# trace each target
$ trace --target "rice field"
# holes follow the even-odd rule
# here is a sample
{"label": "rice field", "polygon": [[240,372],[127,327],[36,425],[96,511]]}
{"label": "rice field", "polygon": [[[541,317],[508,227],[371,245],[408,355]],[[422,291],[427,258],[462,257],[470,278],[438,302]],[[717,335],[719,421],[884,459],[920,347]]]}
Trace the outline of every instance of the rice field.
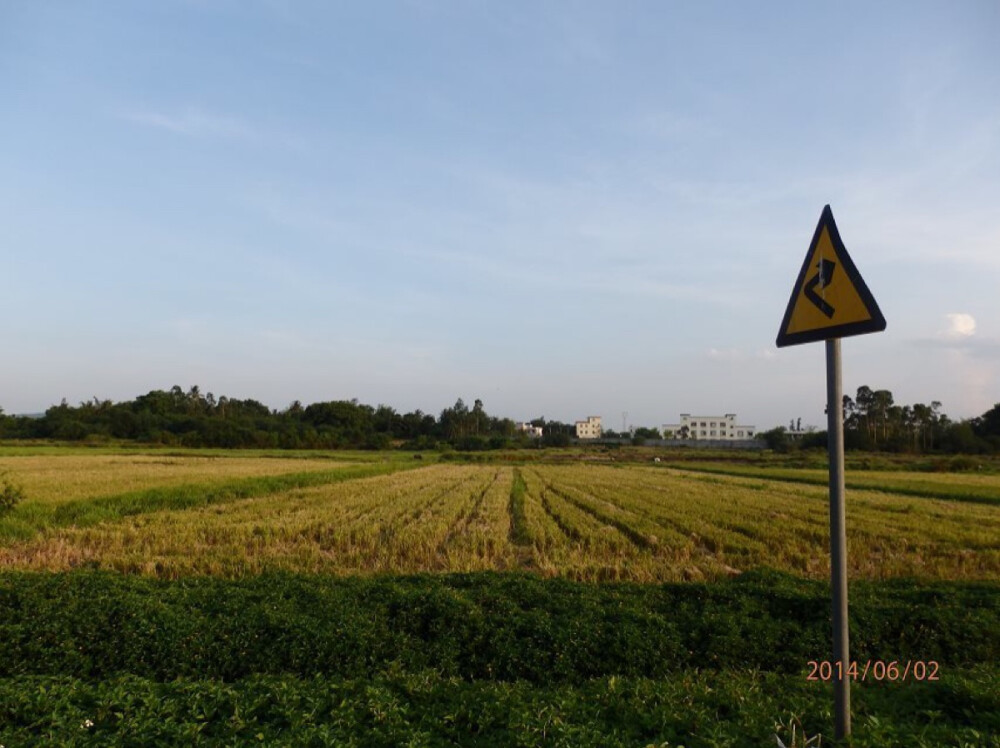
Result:
{"label": "rice field", "polygon": [[29,454],[24,456],[0,456],[0,474],[5,473],[24,488],[26,494],[33,502],[53,504],[156,487],[175,486],[187,483],[224,482],[230,479],[316,470],[327,470],[347,464],[343,461],[270,458],[266,459],[241,457],[107,454],[59,454],[39,455]]}
{"label": "rice field", "polygon": [[[586,581],[625,580],[643,582],[716,580],[766,566],[816,580],[828,577],[828,507],[825,486],[774,478],[716,474],[645,465],[419,465],[410,469],[337,475],[344,465],[334,460],[128,456],[101,455],[0,458],[23,485],[28,499],[16,510],[37,520],[13,537],[0,537],[0,569],[17,570],[109,569],[172,578],[190,575],[242,576],[276,570],[343,575],[457,571],[516,570]],[[1000,505],[956,498],[942,478],[934,475],[929,485],[945,485],[945,499],[869,489],[847,491],[850,577],[876,580],[903,576],[928,579],[995,580],[1000,577]],[[87,514],[91,504],[113,505],[114,493],[184,484],[186,500],[143,503],[143,494],[131,494],[127,513]],[[252,492],[222,490],[229,483],[311,471],[314,479],[263,484]],[[977,493],[1000,492],[1000,476],[974,476]],[[33,514],[32,506],[57,506],[73,501],[74,513]],[[905,488],[926,477],[894,475]]]}

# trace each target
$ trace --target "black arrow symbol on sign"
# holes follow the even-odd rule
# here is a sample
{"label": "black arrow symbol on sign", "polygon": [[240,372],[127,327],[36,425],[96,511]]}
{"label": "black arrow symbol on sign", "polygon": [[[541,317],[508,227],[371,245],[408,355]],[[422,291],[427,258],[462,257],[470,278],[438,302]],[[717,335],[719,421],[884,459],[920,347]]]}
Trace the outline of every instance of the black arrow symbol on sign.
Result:
{"label": "black arrow symbol on sign", "polygon": [[837,263],[822,258],[818,264],[818,273],[807,282],[804,289],[805,296],[825,315],[829,318],[833,317],[835,309],[816,293],[814,289],[818,286],[821,290],[831,283],[833,273]]}

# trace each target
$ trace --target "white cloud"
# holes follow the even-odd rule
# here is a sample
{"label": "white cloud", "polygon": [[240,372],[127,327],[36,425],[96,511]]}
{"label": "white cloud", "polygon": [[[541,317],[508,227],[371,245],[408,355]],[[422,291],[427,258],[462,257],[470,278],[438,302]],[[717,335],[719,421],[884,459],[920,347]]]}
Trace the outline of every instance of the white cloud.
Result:
{"label": "white cloud", "polygon": [[972,315],[964,313],[949,313],[945,315],[948,320],[948,329],[944,332],[945,337],[955,340],[965,339],[975,334],[976,328],[976,321]]}
{"label": "white cloud", "polygon": [[910,341],[919,346],[953,350],[968,354],[978,359],[985,359],[995,363],[1000,362],[1000,339],[989,335],[984,336],[977,334],[977,321],[970,313],[946,313],[947,327],[930,337],[918,338]]}

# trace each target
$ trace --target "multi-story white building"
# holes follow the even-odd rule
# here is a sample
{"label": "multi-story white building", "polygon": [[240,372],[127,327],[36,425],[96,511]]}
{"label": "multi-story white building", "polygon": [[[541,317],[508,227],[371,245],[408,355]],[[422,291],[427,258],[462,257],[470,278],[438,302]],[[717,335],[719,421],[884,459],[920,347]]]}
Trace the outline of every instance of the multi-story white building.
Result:
{"label": "multi-story white building", "polygon": [[521,422],[516,425],[517,430],[528,435],[530,438],[541,438],[543,435],[543,428],[540,426],[534,426],[529,422]]}
{"label": "multi-story white building", "polygon": [[685,439],[734,440],[754,439],[755,427],[751,425],[738,425],[736,419],[736,414],[726,414],[722,416],[697,416],[689,414],[680,414],[680,423],[663,425],[664,438]]}
{"label": "multi-story white building", "polygon": [[586,421],[575,421],[576,437],[579,439],[596,439],[601,437],[602,431],[601,416],[589,416]]}

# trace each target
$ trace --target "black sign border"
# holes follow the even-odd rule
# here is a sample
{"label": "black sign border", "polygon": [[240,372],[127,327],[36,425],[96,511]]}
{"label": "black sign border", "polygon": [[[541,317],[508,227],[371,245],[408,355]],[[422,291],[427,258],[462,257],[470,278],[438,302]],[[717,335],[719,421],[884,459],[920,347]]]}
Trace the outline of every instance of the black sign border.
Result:
{"label": "black sign border", "polygon": [[[776,347],[781,347],[882,331],[886,329],[886,321],[878,305],[853,262],[842,241],[834,219],[829,203],[824,208],[789,300],[776,341]],[[810,262],[825,227],[829,233],[833,247],[841,263],[842,268],[869,312],[872,319],[788,334],[787,330],[799,292],[806,280],[806,276],[810,269]]]}

